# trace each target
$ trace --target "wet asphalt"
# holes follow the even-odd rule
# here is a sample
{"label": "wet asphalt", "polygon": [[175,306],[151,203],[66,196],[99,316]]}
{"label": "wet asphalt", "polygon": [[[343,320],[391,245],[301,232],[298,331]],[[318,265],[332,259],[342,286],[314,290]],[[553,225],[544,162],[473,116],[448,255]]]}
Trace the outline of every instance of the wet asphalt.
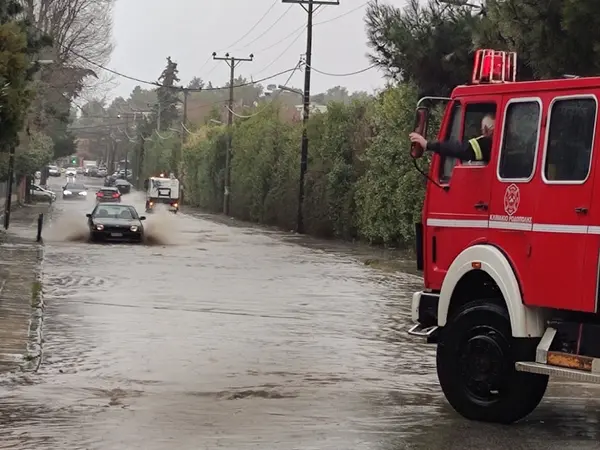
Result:
{"label": "wet asphalt", "polygon": [[[151,239],[147,245],[92,245],[85,240],[85,214],[93,208],[94,181],[85,179],[91,186],[89,200],[79,202],[57,201],[44,229],[43,293],[46,306],[43,329],[43,360],[37,373],[8,373],[0,381],[0,448],[29,449],[241,449],[341,449],[396,450],[403,449],[600,449],[600,392],[596,387],[554,382],[541,406],[524,422],[508,427],[468,422],[451,411],[438,387],[435,369],[435,348],[408,337],[410,294],[421,286],[417,275],[383,272],[365,266],[350,248],[251,227],[227,224],[198,213],[149,215],[146,226]],[[131,194],[125,198],[144,215],[141,194]],[[59,193],[61,180],[53,179],[50,186]]]}

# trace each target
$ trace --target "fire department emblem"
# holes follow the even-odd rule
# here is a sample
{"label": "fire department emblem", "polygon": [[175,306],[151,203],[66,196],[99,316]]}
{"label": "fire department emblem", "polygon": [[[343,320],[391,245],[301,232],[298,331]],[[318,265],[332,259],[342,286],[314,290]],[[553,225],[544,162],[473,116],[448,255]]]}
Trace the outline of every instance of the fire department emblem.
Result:
{"label": "fire department emblem", "polygon": [[504,205],[505,211],[509,216],[513,216],[517,211],[519,206],[520,200],[520,191],[517,185],[512,184],[507,187],[504,198]]}

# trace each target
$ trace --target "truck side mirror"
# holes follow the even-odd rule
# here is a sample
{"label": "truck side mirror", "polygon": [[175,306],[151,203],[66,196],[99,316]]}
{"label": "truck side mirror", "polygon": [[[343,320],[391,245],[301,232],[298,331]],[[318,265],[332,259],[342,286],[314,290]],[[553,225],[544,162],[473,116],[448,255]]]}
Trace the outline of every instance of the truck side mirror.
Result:
{"label": "truck side mirror", "polygon": [[[416,111],[416,115],[414,132],[426,137],[427,133],[427,129],[429,114],[429,109],[426,107],[418,107]],[[422,157],[424,149],[416,143],[411,144],[410,152],[411,156],[416,159]]]}

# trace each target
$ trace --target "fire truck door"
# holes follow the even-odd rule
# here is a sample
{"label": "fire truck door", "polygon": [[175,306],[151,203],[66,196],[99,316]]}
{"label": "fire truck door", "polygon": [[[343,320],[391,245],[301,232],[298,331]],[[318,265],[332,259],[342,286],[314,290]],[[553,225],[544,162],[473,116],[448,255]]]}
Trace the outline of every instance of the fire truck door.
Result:
{"label": "fire truck door", "polygon": [[[469,246],[487,239],[490,193],[490,181],[493,170],[490,164],[483,162],[458,162],[450,158],[435,157],[432,173],[446,189],[440,189],[430,185],[427,202],[426,257],[430,263],[426,266],[431,268],[425,275],[427,283],[436,286],[440,286],[450,265],[460,252]],[[450,106],[452,109],[444,136],[447,140],[452,139],[466,142],[470,139],[481,135],[481,121],[486,114],[495,114],[497,107],[496,99],[490,96],[469,98],[468,100],[456,101]]]}
{"label": "fire truck door", "polygon": [[501,140],[497,159],[494,163],[495,172],[493,177],[492,198],[490,210],[489,235],[489,242],[498,247],[507,255],[520,282],[523,295],[527,293],[528,283],[524,282],[529,276],[529,250],[531,243],[531,232],[533,224],[533,217],[539,195],[534,178],[540,145],[543,108],[541,99],[532,97],[513,97],[506,100],[501,119],[497,117],[495,133],[499,134]]}
{"label": "fire truck door", "polygon": [[528,286],[529,293],[524,296],[526,304],[576,311],[593,311],[596,305],[593,298],[584,300],[583,276],[592,205],[593,179],[591,175],[593,142],[595,133],[597,110],[597,101],[594,95],[557,96],[551,100],[548,111],[546,134],[536,210],[534,215],[532,231],[531,268],[532,276]]}

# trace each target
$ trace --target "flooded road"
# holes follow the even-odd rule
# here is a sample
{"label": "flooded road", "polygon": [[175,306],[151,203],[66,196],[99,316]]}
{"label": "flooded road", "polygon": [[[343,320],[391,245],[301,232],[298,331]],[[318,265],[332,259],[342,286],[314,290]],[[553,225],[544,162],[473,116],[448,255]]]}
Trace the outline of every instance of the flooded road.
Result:
{"label": "flooded road", "polygon": [[[554,383],[542,405],[525,421],[509,428],[464,421],[450,409],[438,388],[433,348],[407,337],[410,295],[422,282],[416,275],[394,275],[370,269],[347,252],[307,241],[299,245],[294,237],[255,229],[227,226],[204,217],[182,214],[149,216],[147,223],[152,245],[95,245],[85,242],[85,213],[92,211],[94,187],[87,202],[57,202],[44,232],[43,292],[45,304],[43,358],[38,373],[10,374],[0,381],[0,448],[31,449],[240,449],[282,450],[293,449],[388,450],[405,449],[600,449],[600,403],[597,389]],[[141,197],[132,194],[123,198],[143,212]],[[59,180],[52,187],[59,192]]]}

